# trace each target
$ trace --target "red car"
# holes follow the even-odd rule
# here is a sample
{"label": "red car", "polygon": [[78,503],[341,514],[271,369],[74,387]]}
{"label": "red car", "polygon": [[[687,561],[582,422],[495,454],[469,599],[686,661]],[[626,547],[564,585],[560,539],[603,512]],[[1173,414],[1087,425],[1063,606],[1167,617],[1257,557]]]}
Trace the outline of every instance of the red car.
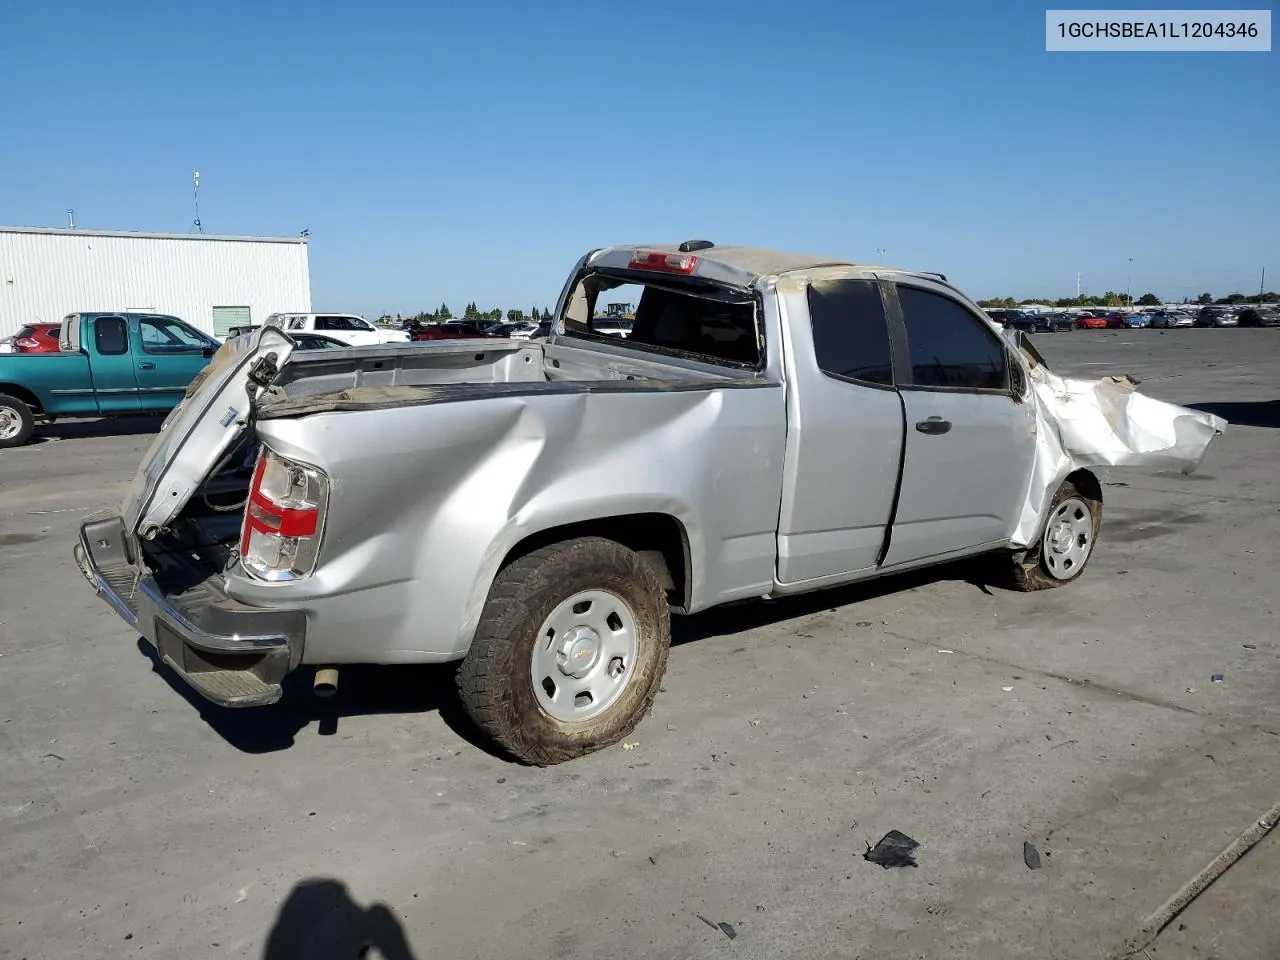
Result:
{"label": "red car", "polygon": [[456,321],[425,325],[410,331],[410,341],[426,341],[481,338],[492,338],[488,334],[476,326],[466,322]]}
{"label": "red car", "polygon": [[1091,313],[1086,312],[1077,316],[1076,321],[1077,329],[1104,329],[1109,327],[1109,322],[1107,318],[1096,316]]}
{"label": "red car", "polygon": [[14,353],[55,353],[60,351],[59,339],[61,323],[35,323],[26,325],[15,334],[12,341]]}

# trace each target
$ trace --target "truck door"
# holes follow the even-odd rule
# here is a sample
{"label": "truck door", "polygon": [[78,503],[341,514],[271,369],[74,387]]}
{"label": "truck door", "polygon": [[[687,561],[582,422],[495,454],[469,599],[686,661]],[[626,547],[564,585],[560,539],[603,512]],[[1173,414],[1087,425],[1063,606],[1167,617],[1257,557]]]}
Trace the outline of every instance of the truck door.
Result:
{"label": "truck door", "polygon": [[942,285],[914,279],[894,287],[894,314],[900,309],[910,361],[910,381],[900,384],[907,425],[901,489],[885,567],[927,558],[976,552],[1006,542],[1021,510],[1035,456],[1035,405],[1013,394],[1006,346],[986,322]]}
{"label": "truck door", "polygon": [[82,344],[88,354],[93,384],[99,410],[104,413],[121,413],[141,410],[129,326],[126,317],[119,315],[86,315],[86,343]]}
{"label": "truck door", "polygon": [[156,315],[137,317],[137,336],[132,340],[141,408],[148,410],[169,410],[181,401],[190,382],[207,364],[217,345],[175,317]]}
{"label": "truck door", "polygon": [[778,538],[778,581],[782,586],[840,580],[877,566],[892,513],[904,441],[904,413],[895,380],[893,356],[881,283],[870,278],[821,280],[784,297],[788,318],[788,432]]}

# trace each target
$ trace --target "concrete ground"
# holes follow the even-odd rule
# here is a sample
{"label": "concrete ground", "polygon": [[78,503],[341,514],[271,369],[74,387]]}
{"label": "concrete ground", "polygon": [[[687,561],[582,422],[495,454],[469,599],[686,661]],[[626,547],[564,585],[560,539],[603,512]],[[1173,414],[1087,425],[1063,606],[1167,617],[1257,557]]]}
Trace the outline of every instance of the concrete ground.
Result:
{"label": "concrete ground", "polygon": [[[1143,920],[1280,796],[1280,639],[1275,628],[1280,540],[1278,330],[1175,330],[1041,334],[1036,340],[1057,369],[1082,373],[1133,372],[1153,396],[1212,409],[1234,422],[1196,475],[1115,472],[1108,481],[1102,540],[1084,579],[1066,589],[1025,596],[982,587],[963,566],[784,603],[734,607],[681,623],[663,694],[632,742],[557,768],[509,765],[470,742],[445,669],[345,670],[334,701],[312,699],[303,680],[278,706],[255,712],[222,712],[189,697],[85,584],[69,555],[79,518],[118,499],[158,421],[54,424],[45,442],[0,453],[0,956],[18,958],[352,958],[370,940],[389,958],[879,958],[1110,958]],[[1146,949],[1153,960],[1280,957],[1280,835],[1258,845]],[[890,828],[919,840],[918,868],[880,869],[860,855]],[[1023,842],[1037,846],[1043,868],[1024,865]]]}

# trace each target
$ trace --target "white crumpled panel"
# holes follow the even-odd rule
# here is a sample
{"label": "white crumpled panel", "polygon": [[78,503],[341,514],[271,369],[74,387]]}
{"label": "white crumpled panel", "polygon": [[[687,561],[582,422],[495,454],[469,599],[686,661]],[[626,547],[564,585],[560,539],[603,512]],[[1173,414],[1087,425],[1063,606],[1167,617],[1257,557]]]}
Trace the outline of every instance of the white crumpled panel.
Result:
{"label": "white crumpled panel", "polygon": [[1224,432],[1228,422],[1220,417],[1151,398],[1136,391],[1135,382],[1123,376],[1089,380],[1057,376],[1041,364],[1031,368],[1032,389],[1037,401],[1037,452],[1025,505],[1012,538],[1015,547],[1028,546],[1038,534],[1041,516],[1055,490],[1068,474],[1081,467],[1142,467],[1152,469],[1176,469],[1188,474],[1201,464],[1213,439]]}

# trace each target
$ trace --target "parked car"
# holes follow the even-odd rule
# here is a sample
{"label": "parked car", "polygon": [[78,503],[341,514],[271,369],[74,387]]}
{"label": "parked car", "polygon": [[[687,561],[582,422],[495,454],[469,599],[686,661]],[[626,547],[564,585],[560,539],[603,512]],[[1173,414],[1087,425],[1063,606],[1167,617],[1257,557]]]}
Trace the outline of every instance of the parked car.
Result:
{"label": "parked car", "polygon": [[1109,321],[1107,317],[1103,316],[1099,316],[1089,312],[1085,312],[1077,315],[1076,320],[1077,329],[1106,329],[1109,325]]}
{"label": "parked car", "polygon": [[357,315],[351,314],[281,313],[275,313],[267,317],[263,324],[277,326],[287,333],[300,332],[313,332],[339,339],[354,346],[388,343],[405,343],[410,338],[405,331],[378,326]]}
{"label": "parked car", "polygon": [[[1193,470],[1224,423],[1215,416],[1145,398],[1131,405],[1132,382],[1071,380],[1053,375],[1023,334],[1004,336],[971,300],[939,276],[697,241],[676,246],[605,248],[582,256],[567,279],[547,342],[442,343],[393,351],[372,382],[366,360],[298,350],[274,327],[228,343],[147,451],[118,514],[84,522],[73,552],[86,579],[182,682],[215,703],[246,708],[276,702],[289,672],[314,667],[317,691],[332,692],[344,664],[460,661],[458,687],[469,717],[488,740],[527,764],[552,764],[598,750],[626,736],[652,706],[667,664],[671,613],[688,614],[736,601],[796,594],[981,554],[1004,567],[1013,588],[1031,590],[1068,585],[1082,574],[1099,540],[1102,488],[1094,468],[1136,465]],[[588,327],[598,298],[625,283],[642,287],[631,337],[602,336]],[[737,327],[735,340],[703,336],[707,321]],[[1151,435],[1175,438],[1164,450],[1146,447]]]}
{"label": "parked car", "polygon": [[1121,327],[1128,329],[1144,329],[1151,326],[1151,321],[1149,316],[1139,313],[1125,314],[1121,319]]}
{"label": "parked car", "polygon": [[1000,309],[991,309],[985,311],[991,320],[1003,327],[1008,327],[1023,316],[1022,311],[1018,310]]}
{"label": "parked car", "polygon": [[514,323],[502,323],[494,324],[485,328],[484,332],[490,336],[517,339],[526,338],[536,328],[536,324],[525,322],[516,322]]}
{"label": "parked car", "polygon": [[1195,327],[1238,327],[1238,316],[1236,310],[1220,306],[1206,306],[1199,311],[1195,323]]}
{"label": "parked car", "polygon": [[410,331],[410,339],[414,341],[428,341],[485,338],[493,337],[477,325],[466,321],[448,321],[435,324],[425,324]]}
{"label": "parked car", "polygon": [[1241,327],[1269,327],[1280,326],[1280,310],[1273,308],[1269,309],[1265,308],[1249,307],[1240,312],[1237,319],[1237,325]]}
{"label": "parked car", "polygon": [[50,323],[40,322],[27,325],[19,329],[12,339],[14,353],[55,353],[59,351],[59,339],[60,323]]}
{"label": "parked car", "polygon": [[1070,332],[1076,330],[1076,323],[1074,318],[1068,314],[1058,312],[1045,315],[1049,332]]}
{"label": "parked car", "polygon": [[129,313],[71,313],[61,324],[58,352],[16,353],[0,357],[0,448],[25,444],[34,433],[36,421],[63,417],[120,415],[167,412],[180,402],[193,378],[204,368],[221,344],[209,336],[173,316]]}

